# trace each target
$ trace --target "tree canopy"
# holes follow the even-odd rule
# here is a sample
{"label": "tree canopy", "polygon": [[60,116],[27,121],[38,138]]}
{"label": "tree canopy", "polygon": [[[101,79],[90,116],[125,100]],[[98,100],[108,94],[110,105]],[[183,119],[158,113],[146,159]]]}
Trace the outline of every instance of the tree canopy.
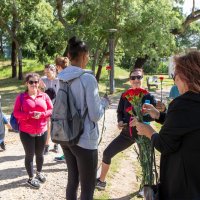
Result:
{"label": "tree canopy", "polygon": [[58,55],[66,55],[67,40],[74,35],[86,41],[90,46],[92,57],[91,65],[93,70],[99,65],[103,64],[108,55],[108,41],[110,36],[109,29],[118,29],[114,36],[115,40],[115,51],[118,52],[116,59],[120,60],[123,58],[130,59],[136,65],[142,65],[147,59],[156,59],[166,57],[188,46],[200,46],[199,41],[199,26],[200,10],[195,7],[195,0],[191,1],[192,7],[191,13],[186,16],[182,9],[184,0],[116,0],[114,1],[100,0],[24,0],[2,0],[0,6],[0,52],[2,56],[4,52],[3,49],[6,44],[12,46],[12,57],[13,77],[16,76],[17,59],[19,63],[19,78],[22,78],[22,63],[20,59],[27,57],[35,58],[42,62],[46,62]]}

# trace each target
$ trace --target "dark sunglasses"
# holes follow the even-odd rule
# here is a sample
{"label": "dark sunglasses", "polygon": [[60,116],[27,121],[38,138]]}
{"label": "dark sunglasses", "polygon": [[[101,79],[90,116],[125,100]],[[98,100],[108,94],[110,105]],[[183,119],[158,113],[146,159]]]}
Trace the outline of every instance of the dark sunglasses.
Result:
{"label": "dark sunglasses", "polygon": [[38,82],[40,81],[33,81],[29,80],[28,83],[31,85],[35,83],[36,84],[40,83]]}
{"label": "dark sunglasses", "polygon": [[130,80],[137,80],[135,79],[140,80],[144,77],[142,76],[138,76],[140,75],[136,76],[130,76]]}

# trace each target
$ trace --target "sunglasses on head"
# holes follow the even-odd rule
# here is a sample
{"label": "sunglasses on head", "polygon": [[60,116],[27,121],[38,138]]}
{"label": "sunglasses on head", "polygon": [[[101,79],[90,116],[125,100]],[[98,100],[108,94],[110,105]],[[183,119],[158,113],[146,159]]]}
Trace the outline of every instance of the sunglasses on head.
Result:
{"label": "sunglasses on head", "polygon": [[137,76],[130,76],[130,80],[137,80],[135,79],[140,80],[144,77],[139,75]]}
{"label": "sunglasses on head", "polygon": [[38,82],[40,81],[34,81],[30,80],[27,82],[31,85],[35,83],[36,84],[40,83]]}

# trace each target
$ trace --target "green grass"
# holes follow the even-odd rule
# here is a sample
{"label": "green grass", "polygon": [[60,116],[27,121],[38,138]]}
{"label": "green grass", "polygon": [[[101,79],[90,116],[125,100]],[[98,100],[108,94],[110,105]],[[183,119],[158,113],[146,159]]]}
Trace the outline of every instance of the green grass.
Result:
{"label": "green grass", "polygon": [[[0,63],[0,93],[2,100],[1,100],[3,111],[8,114],[12,112],[15,99],[16,95],[25,90],[25,86],[24,81],[19,80],[16,78],[10,78],[11,76],[11,70],[10,61],[3,61],[1,62]],[[41,76],[43,73],[43,65],[40,64],[33,60],[28,60],[24,59],[23,62],[23,75],[24,75],[29,72],[36,72],[40,74]]]}
{"label": "green grass", "polygon": [[[25,87],[24,82],[14,78],[14,79],[9,77],[11,77],[11,70],[10,61],[0,61],[0,92],[2,99],[2,103],[3,111],[8,114],[12,112],[13,106],[14,101],[17,94],[23,91],[24,91]],[[115,93],[113,96],[117,98],[119,93],[121,93],[130,87],[129,81],[128,76],[129,78],[129,72],[119,67],[115,67]],[[43,70],[44,66],[36,61],[34,60],[30,60],[24,59],[23,62],[23,75],[24,75],[29,72],[36,72],[40,74],[41,75],[43,75]],[[101,76],[99,84],[99,88],[100,94],[101,95],[105,94],[106,90],[106,87],[108,91],[109,84],[108,81],[109,74],[108,76],[108,71],[106,71],[105,67],[103,67]],[[165,89],[170,87],[174,84],[173,83],[172,79],[169,79],[167,75],[161,75],[164,76],[163,87]],[[143,82],[143,86],[146,87],[146,75]],[[152,91],[154,91],[153,88]]]}

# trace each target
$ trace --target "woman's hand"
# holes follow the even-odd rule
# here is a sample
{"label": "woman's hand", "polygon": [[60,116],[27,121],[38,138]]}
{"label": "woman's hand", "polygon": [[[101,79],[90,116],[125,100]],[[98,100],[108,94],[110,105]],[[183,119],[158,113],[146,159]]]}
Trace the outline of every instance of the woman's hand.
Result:
{"label": "woman's hand", "polygon": [[39,119],[40,118],[42,113],[40,112],[35,111],[34,114],[33,118],[35,119]]}
{"label": "woman's hand", "polygon": [[151,139],[151,136],[154,135],[152,134],[156,132],[150,125],[138,122],[136,122],[136,130],[138,131],[138,135],[144,135],[150,139]]}
{"label": "woman's hand", "polygon": [[117,126],[119,127],[117,128],[121,130],[123,127],[123,121],[119,121]]}
{"label": "woman's hand", "polygon": [[156,105],[156,109],[161,112],[165,112],[166,108],[165,104],[160,101],[157,101]]}
{"label": "woman's hand", "polygon": [[159,119],[160,115],[160,112],[151,104],[143,104],[142,110],[144,114],[148,114],[154,119]]}
{"label": "woman's hand", "polygon": [[136,134],[140,135],[144,135],[149,138],[151,139],[151,136],[154,135],[152,134],[156,132],[151,126],[143,123],[138,122],[137,118],[135,117],[130,123],[129,125],[132,127],[132,126],[136,126],[136,130],[139,132]]}

